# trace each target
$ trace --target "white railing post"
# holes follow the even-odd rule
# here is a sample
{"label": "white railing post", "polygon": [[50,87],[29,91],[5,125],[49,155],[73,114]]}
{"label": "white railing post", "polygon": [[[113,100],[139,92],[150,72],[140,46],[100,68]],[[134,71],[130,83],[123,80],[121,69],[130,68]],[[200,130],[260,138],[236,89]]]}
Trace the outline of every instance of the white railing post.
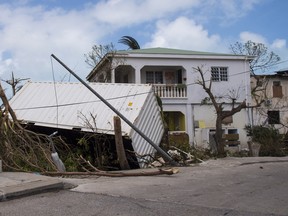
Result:
{"label": "white railing post", "polygon": [[179,86],[176,84],[172,85],[174,84],[167,85],[163,84],[154,84],[153,87],[154,90],[157,95],[162,98],[186,98],[187,96],[187,88],[184,86]]}

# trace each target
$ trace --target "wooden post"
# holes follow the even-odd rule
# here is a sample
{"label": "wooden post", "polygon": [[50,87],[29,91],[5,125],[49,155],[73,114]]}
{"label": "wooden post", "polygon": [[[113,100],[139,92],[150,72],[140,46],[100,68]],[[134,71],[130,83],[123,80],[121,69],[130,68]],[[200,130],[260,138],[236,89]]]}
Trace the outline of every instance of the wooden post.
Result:
{"label": "wooden post", "polygon": [[121,127],[121,121],[119,117],[118,116],[114,116],[114,124],[115,138],[115,142],[118,159],[120,166],[122,170],[130,169],[130,167],[127,160],[124,147],[123,144],[122,134]]}

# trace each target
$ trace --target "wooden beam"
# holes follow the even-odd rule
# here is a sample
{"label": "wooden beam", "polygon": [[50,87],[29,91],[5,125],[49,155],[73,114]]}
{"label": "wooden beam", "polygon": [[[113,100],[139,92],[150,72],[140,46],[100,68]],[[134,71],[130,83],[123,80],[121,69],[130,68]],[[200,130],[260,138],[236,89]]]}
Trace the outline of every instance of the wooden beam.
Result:
{"label": "wooden beam", "polygon": [[123,144],[122,132],[121,127],[121,120],[118,116],[114,116],[113,121],[114,119],[114,124],[115,138],[115,142],[118,159],[121,169],[124,170],[130,169],[130,167],[126,157],[125,150]]}

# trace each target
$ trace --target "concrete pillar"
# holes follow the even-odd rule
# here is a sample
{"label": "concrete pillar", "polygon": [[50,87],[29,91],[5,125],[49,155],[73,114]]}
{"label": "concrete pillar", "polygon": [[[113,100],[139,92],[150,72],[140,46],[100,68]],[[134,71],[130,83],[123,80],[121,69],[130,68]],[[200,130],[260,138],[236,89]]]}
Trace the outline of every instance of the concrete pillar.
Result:
{"label": "concrete pillar", "polygon": [[133,66],[135,70],[135,83],[140,84],[141,83],[145,83],[146,82],[142,80],[142,82],[141,81],[141,70],[143,67],[143,65],[133,65]]}
{"label": "concrete pillar", "polygon": [[193,146],[194,140],[194,118],[193,105],[189,104],[187,104],[186,107],[186,121],[187,129],[186,129],[189,136],[189,143],[192,147]]}
{"label": "concrete pillar", "polygon": [[111,83],[115,83],[115,69],[112,69],[111,72]]}

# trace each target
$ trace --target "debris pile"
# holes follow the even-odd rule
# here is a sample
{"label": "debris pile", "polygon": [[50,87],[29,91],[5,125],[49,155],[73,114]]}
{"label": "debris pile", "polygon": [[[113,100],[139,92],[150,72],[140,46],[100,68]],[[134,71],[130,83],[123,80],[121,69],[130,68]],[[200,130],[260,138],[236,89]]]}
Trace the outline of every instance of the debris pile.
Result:
{"label": "debris pile", "polygon": [[24,128],[17,119],[15,114],[9,104],[8,100],[2,87],[0,82],[0,97],[3,103],[0,110],[0,159],[2,162],[3,170],[10,171],[28,171],[41,172],[49,170],[50,171],[56,171],[57,169],[51,157],[51,147],[49,138],[45,135],[35,133]]}
{"label": "debris pile", "polygon": [[[171,157],[174,160],[181,166],[188,166],[192,164],[195,164],[202,163],[207,159],[211,158],[212,156],[209,150],[208,149],[194,148],[192,149],[188,152],[182,150],[174,146],[170,146],[170,148],[168,151],[168,153]],[[150,164],[149,163],[149,167],[161,167],[168,166],[162,157],[160,157],[156,159]]]}

